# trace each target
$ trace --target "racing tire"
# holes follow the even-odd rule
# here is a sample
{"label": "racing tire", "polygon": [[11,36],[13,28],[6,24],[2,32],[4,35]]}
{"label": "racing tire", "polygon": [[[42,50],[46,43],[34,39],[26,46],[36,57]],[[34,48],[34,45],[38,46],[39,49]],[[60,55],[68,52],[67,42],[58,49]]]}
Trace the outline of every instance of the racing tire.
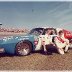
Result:
{"label": "racing tire", "polygon": [[21,41],[17,43],[16,46],[16,54],[18,55],[25,56],[29,54],[30,54],[30,53],[32,50],[32,44],[28,41]]}

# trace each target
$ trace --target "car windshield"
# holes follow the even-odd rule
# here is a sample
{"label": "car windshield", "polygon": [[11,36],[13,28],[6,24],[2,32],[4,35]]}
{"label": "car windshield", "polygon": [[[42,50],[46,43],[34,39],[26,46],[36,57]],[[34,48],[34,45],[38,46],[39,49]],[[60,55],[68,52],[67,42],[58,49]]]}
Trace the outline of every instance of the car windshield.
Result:
{"label": "car windshield", "polygon": [[43,32],[43,28],[35,28],[31,30],[29,34],[37,35],[37,36],[42,34]]}

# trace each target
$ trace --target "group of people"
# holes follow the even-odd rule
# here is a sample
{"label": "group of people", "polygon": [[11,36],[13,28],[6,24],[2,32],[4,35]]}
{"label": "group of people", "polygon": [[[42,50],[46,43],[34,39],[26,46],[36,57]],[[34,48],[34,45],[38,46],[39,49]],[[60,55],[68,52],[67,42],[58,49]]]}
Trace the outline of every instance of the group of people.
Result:
{"label": "group of people", "polygon": [[39,41],[36,47],[37,48],[41,48],[42,45],[44,49],[45,54],[47,51],[47,45],[51,44],[56,47],[56,48],[58,52],[58,53],[62,55],[68,51],[69,45],[69,40],[64,37],[64,33],[63,30],[60,30],[56,36],[56,34],[54,35],[52,30],[46,30],[45,35],[40,35],[39,37]]}

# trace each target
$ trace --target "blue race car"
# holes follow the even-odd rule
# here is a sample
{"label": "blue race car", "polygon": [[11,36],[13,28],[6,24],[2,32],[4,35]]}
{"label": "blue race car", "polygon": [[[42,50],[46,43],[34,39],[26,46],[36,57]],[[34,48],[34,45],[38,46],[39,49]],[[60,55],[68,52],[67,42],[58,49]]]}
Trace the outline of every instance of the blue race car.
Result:
{"label": "blue race car", "polygon": [[43,32],[44,28],[35,28],[31,30],[28,34],[20,36],[14,36],[4,37],[0,39],[0,53],[4,52],[7,53],[11,54],[24,55],[28,55],[30,52],[35,50],[35,44],[37,43],[38,37],[42,32]]}
{"label": "blue race car", "polygon": [[[38,39],[40,38],[38,38],[41,34],[44,38],[45,30],[50,28],[35,28],[31,30],[28,34],[20,36],[13,36],[5,37],[0,39],[0,53],[4,52],[7,53],[12,54],[23,55],[27,55],[31,53],[31,52],[36,50],[36,46],[38,43]],[[55,32],[57,31],[53,28],[50,29],[54,30]],[[41,50],[40,48],[39,50]],[[38,49],[37,48],[37,50],[38,50]]]}

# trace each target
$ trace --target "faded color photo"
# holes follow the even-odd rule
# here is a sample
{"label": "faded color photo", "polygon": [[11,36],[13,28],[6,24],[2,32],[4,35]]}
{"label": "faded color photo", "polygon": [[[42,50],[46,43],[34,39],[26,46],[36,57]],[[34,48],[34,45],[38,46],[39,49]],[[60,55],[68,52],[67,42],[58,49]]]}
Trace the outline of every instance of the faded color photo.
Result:
{"label": "faded color photo", "polygon": [[36,2],[32,1],[28,2],[24,1],[15,2],[11,1],[13,2],[0,2],[0,70],[13,70],[33,71],[55,71],[59,70],[61,71],[68,70],[72,70],[72,2],[64,1],[46,1],[44,2],[40,1]]}

